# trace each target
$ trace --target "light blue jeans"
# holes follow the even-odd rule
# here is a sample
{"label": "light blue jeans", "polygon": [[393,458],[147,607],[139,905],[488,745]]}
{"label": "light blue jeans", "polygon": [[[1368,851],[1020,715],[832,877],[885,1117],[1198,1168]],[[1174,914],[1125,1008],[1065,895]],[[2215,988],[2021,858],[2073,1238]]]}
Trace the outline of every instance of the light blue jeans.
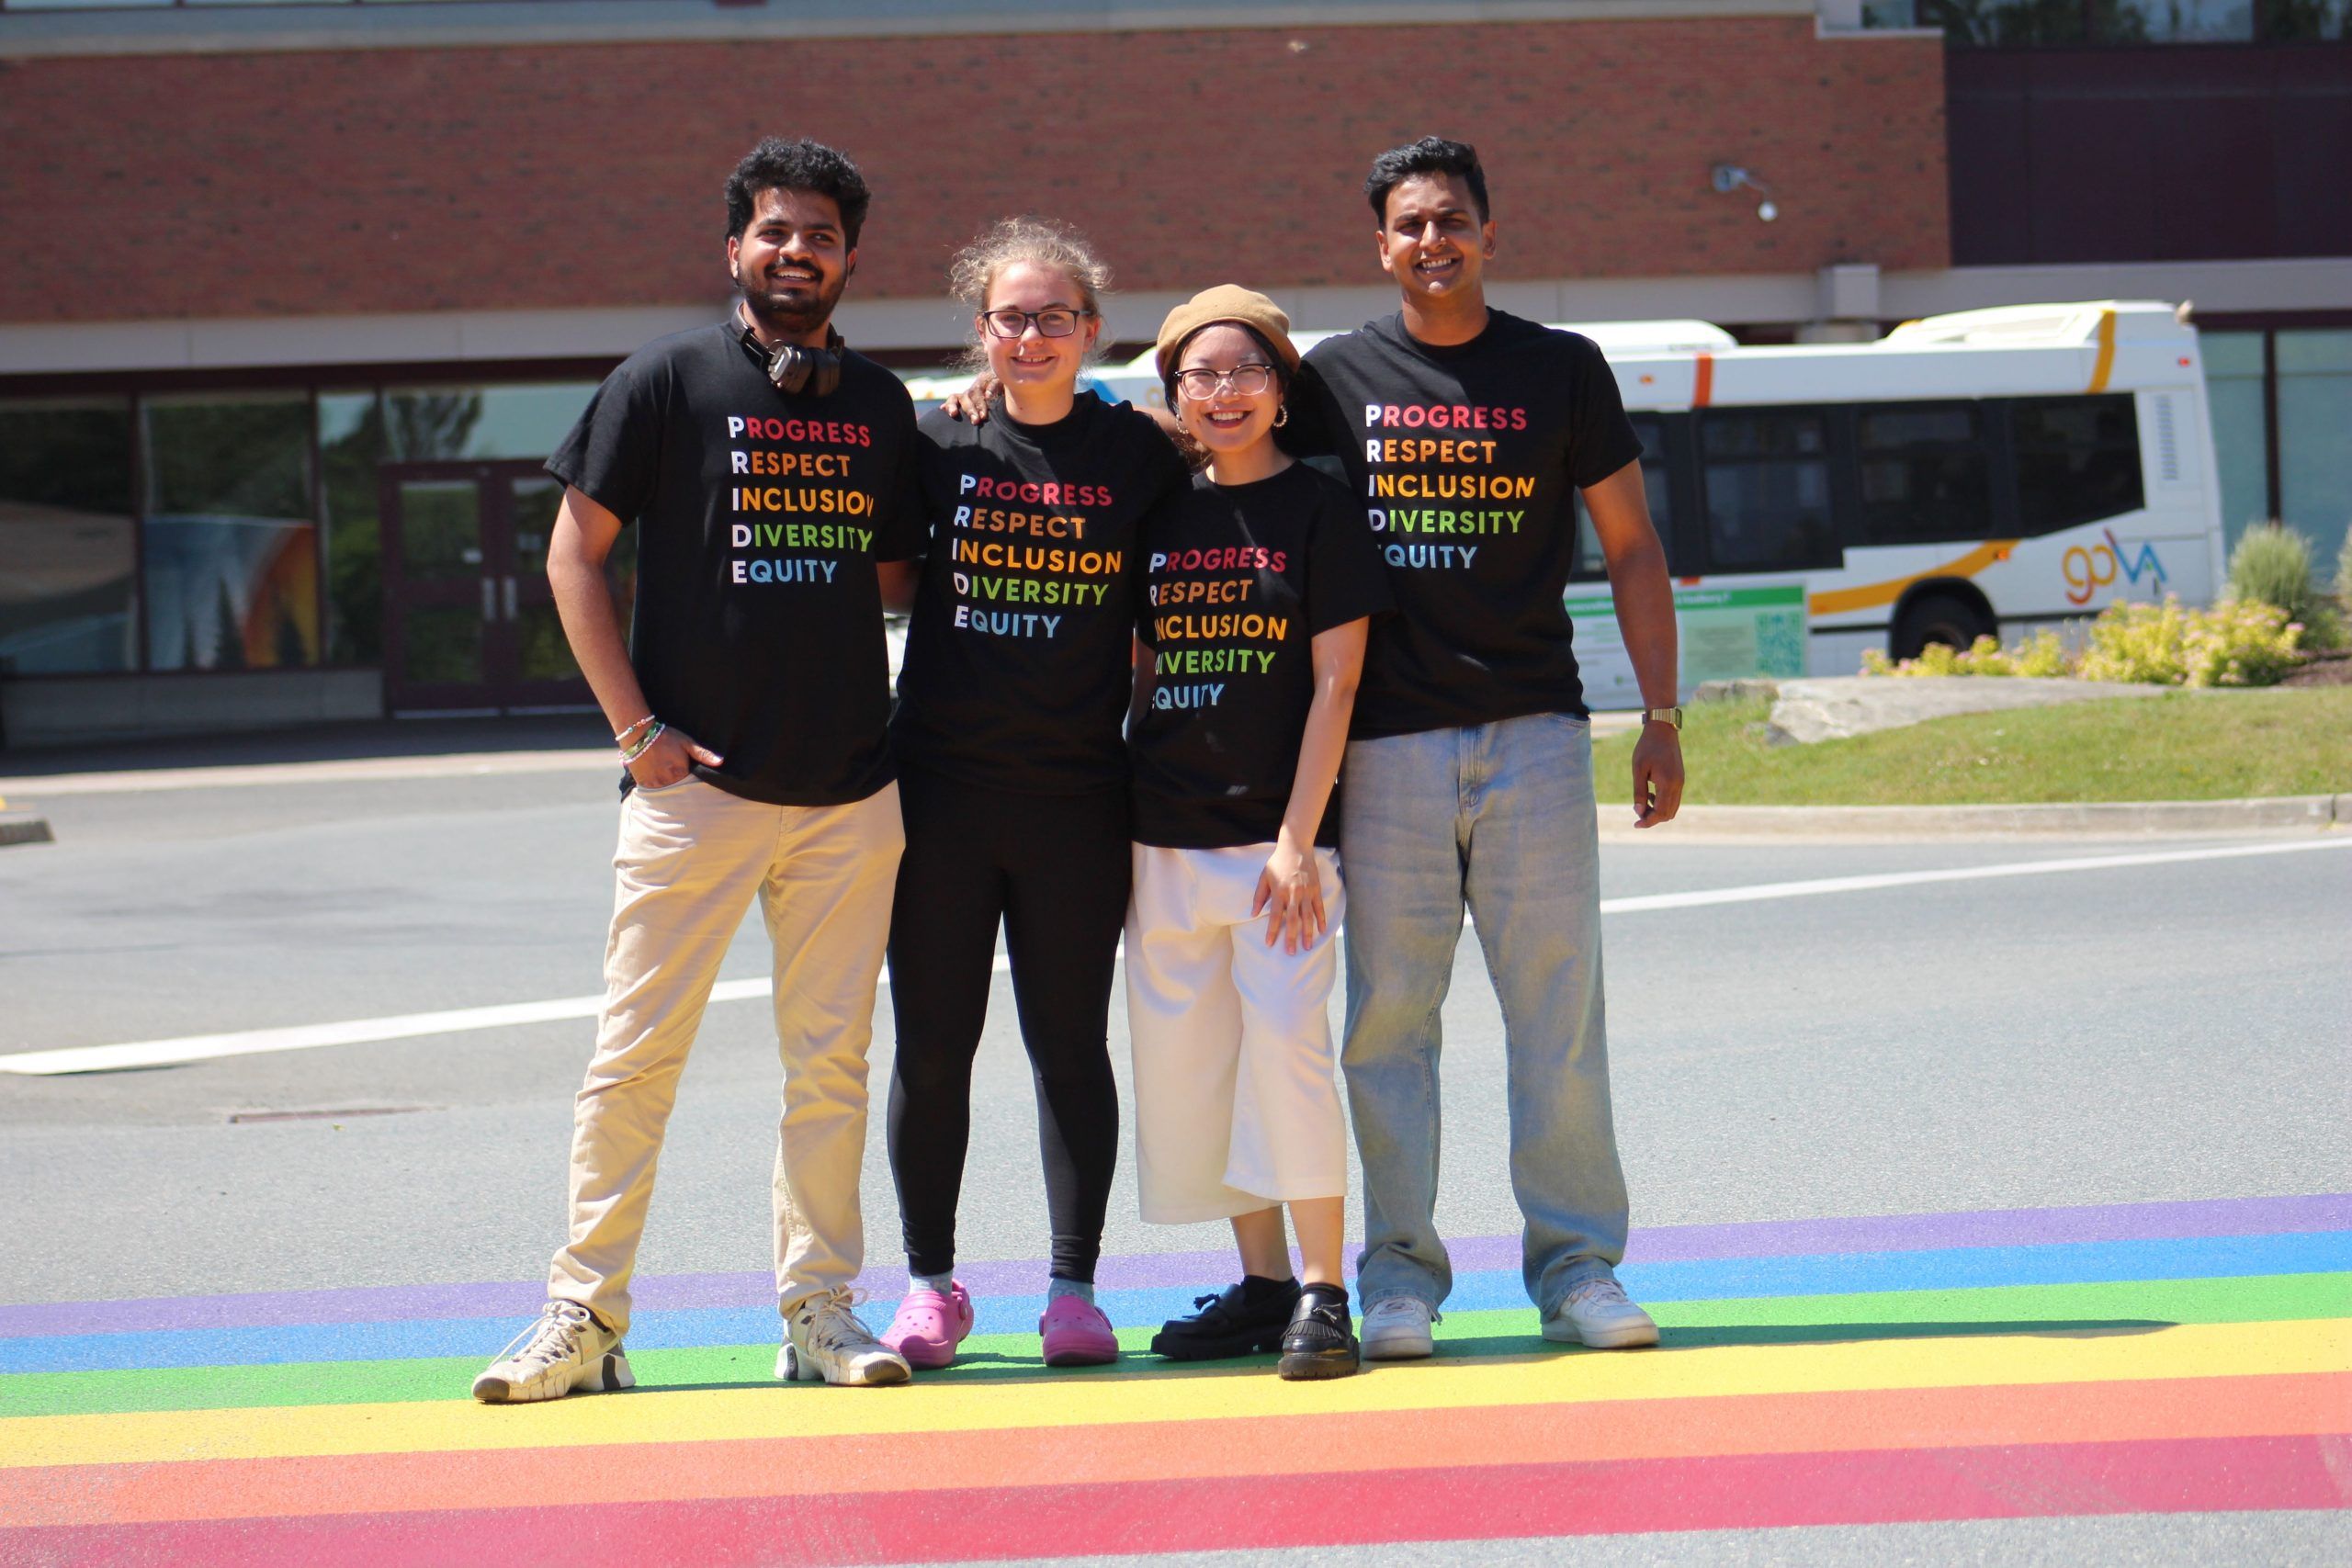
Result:
{"label": "light blue jeans", "polygon": [[1439,1174],[1442,1017],[1467,905],[1504,1017],[1512,1186],[1524,1219],[1523,1280],[1532,1301],[1547,1315],[1576,1283],[1610,1273],[1624,1253],[1629,1207],[1612,1126],[1603,1011],[1598,850],[1589,721],[1544,713],[1490,724],[1353,742],[1346,752],[1341,851],[1347,888],[1345,1077],[1365,1179],[1365,1243],[1359,1266],[1359,1296],[1367,1307],[1386,1296],[1415,1295],[1435,1309],[1452,1290],[1452,1266],[1432,1218]]}

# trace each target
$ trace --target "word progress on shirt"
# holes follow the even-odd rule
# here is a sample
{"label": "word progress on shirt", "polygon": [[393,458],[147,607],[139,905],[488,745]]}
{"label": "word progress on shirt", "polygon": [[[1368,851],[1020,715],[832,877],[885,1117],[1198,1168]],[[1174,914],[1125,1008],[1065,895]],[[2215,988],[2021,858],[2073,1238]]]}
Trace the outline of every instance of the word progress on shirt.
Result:
{"label": "word progress on shirt", "polygon": [[851,520],[875,517],[876,496],[848,485],[851,449],[872,446],[871,428],[862,423],[752,415],[727,415],[729,469],[739,481],[730,486],[730,581],[739,584],[785,584],[833,581],[841,561],[822,556],[774,552],[820,551],[871,555],[876,536],[872,527]]}
{"label": "word progress on shirt", "polygon": [[1019,480],[962,471],[957,476],[957,502],[949,521],[949,581],[956,599],[952,613],[953,626],[980,636],[1051,638],[1061,632],[1066,617],[1057,607],[1102,607],[1112,583],[1125,572],[1125,550],[1098,547],[1089,539],[1090,514],[1115,505],[1110,486]]}
{"label": "word progress on shirt", "polygon": [[1368,524],[1380,539],[1383,558],[1393,568],[1470,568],[1476,558],[1481,537],[1520,535],[1538,483],[1534,474],[1494,471],[1500,434],[1529,429],[1527,408],[1415,403],[1368,403],[1364,407]]}
{"label": "word progress on shirt", "polygon": [[[1168,678],[1267,674],[1289,635],[1290,615],[1271,614],[1256,604],[1264,587],[1259,572],[1287,573],[1288,551],[1244,546],[1154,552],[1148,561],[1151,641],[1154,650],[1153,707],[1159,710],[1202,708],[1220,704],[1227,688],[1223,681],[1178,681],[1171,684]],[[1233,645],[1203,648],[1203,641]]]}

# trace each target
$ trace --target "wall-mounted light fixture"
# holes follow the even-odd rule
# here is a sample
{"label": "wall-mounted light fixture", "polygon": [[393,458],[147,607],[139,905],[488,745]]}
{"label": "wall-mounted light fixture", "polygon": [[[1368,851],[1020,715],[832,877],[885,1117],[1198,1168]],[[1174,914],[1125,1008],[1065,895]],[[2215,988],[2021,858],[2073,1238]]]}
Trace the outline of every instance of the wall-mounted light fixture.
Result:
{"label": "wall-mounted light fixture", "polygon": [[1757,209],[1758,220],[1770,223],[1779,217],[1779,209],[1766,185],[1744,167],[1728,164],[1719,164],[1713,166],[1711,173],[1713,188],[1719,194],[1729,194],[1744,187],[1755,191],[1759,197]]}

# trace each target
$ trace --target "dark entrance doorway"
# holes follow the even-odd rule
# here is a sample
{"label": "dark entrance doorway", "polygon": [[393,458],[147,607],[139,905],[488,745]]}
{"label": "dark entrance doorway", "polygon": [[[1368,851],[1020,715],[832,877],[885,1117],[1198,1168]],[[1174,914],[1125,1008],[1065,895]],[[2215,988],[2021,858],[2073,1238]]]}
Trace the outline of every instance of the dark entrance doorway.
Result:
{"label": "dark entrance doorway", "polygon": [[[547,548],[564,488],[536,461],[449,462],[383,464],[379,470],[386,602],[385,656],[387,703],[392,713],[526,712],[593,706],[593,698],[571,655],[546,577]],[[625,628],[634,583],[634,534],[625,530],[608,566],[616,604]]]}

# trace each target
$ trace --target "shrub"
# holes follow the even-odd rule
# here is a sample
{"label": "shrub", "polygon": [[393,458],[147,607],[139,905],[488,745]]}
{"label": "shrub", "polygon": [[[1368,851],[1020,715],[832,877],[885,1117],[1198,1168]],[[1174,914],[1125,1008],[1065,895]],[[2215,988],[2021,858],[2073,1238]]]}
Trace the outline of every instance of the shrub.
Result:
{"label": "shrub", "polygon": [[2229,556],[2227,572],[2229,594],[2243,600],[2257,600],[2288,611],[2290,615],[2305,607],[2313,593],[2311,541],[2300,531],[2275,521],[2249,526]]}
{"label": "shrub", "polygon": [[2304,628],[2276,605],[2245,599],[2226,600],[2208,610],[2187,609],[2170,595],[2160,604],[2125,601],[2111,605],[2091,624],[2088,645],[2076,671],[2083,679],[2204,686],[2253,686],[2272,684],[2300,662],[2299,650]]}
{"label": "shrub", "polygon": [[2352,610],[2352,529],[2348,529],[2336,559],[2334,587],[2338,599],[2343,602],[2347,610]]}
{"label": "shrub", "polygon": [[2069,660],[2056,632],[2045,630],[2007,650],[1991,636],[1979,637],[1967,651],[1956,651],[1940,643],[1929,643],[1919,657],[1895,663],[1879,649],[1865,649],[1862,665],[1864,674],[1913,677],[1962,675],[2047,678],[2068,674]]}

